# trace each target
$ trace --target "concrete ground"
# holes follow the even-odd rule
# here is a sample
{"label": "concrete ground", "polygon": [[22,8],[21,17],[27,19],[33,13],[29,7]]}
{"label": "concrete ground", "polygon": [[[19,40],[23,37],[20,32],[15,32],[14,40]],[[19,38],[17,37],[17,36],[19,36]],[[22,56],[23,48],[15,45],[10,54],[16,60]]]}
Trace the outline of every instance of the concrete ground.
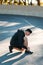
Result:
{"label": "concrete ground", "polygon": [[[0,13],[0,65],[43,65],[43,18],[39,17],[26,16],[12,15],[7,15],[3,14],[1,15]],[[23,29],[24,30],[28,28],[30,28],[33,32],[30,36],[26,37],[28,38],[28,46],[29,46],[31,51],[33,51],[33,54],[26,54],[23,50],[22,54],[21,52],[14,49],[13,48],[13,53],[9,53],[9,48],[8,47],[10,43],[11,38],[15,32],[19,29]]]}

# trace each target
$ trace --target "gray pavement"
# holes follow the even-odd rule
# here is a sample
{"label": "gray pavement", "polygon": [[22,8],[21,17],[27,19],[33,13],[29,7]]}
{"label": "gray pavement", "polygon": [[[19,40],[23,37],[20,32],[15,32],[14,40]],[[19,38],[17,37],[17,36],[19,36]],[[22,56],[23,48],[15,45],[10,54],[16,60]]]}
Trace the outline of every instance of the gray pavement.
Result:
{"label": "gray pavement", "polygon": [[14,5],[0,5],[0,14],[10,14],[17,15],[21,15],[32,16],[43,17],[43,7],[39,6],[24,6],[16,5],[18,6]]}

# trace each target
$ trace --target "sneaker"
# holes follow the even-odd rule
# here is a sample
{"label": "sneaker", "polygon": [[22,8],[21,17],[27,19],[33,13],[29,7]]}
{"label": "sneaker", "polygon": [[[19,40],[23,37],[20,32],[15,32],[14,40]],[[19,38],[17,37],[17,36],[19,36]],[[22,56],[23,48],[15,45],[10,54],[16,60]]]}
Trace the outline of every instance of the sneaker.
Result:
{"label": "sneaker", "polygon": [[34,53],[30,51],[28,51],[26,50],[25,53],[32,54]]}
{"label": "sneaker", "polygon": [[10,53],[12,53],[12,50],[10,45],[9,48]]}

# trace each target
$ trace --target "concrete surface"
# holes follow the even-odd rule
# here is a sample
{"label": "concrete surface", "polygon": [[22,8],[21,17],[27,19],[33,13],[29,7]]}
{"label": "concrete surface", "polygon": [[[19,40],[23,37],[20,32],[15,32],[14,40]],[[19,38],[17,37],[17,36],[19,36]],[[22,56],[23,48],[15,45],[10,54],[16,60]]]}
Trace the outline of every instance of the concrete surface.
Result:
{"label": "concrete surface", "polygon": [[[43,65],[43,18],[39,17],[25,16],[11,15],[7,15],[3,14],[5,15],[1,14],[3,15],[0,14],[0,65]],[[33,51],[33,54],[32,55],[28,54],[25,54],[24,50],[22,53],[19,51],[13,49],[13,53],[9,53],[9,47],[8,49],[12,35],[19,29],[21,29],[25,30],[26,28],[30,28],[33,32],[30,36],[26,37],[28,38],[28,46],[29,46],[31,51]]]}

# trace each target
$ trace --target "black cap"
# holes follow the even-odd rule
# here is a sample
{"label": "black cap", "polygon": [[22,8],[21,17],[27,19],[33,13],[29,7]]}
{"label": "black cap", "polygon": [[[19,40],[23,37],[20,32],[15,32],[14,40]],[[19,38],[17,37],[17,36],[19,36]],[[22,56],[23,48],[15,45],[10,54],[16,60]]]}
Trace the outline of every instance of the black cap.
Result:
{"label": "black cap", "polygon": [[31,31],[33,30],[29,29],[24,30],[27,31],[31,33],[33,32]]}

